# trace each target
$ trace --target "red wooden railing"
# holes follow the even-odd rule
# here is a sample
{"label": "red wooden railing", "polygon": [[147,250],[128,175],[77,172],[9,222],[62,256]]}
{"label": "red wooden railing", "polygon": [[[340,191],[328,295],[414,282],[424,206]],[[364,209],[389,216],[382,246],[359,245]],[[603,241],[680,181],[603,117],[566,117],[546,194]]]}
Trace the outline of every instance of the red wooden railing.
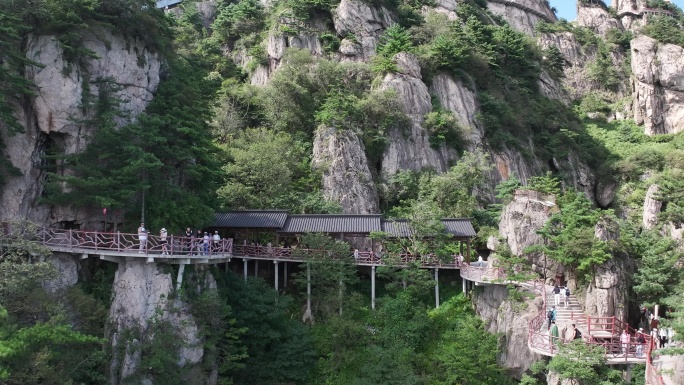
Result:
{"label": "red wooden railing", "polygon": [[68,230],[42,228],[38,236],[44,245],[52,247],[79,250],[112,251],[127,253],[139,253],[147,255],[160,255],[164,252],[169,255],[184,255],[193,257],[208,256],[229,256],[232,252],[232,239],[224,239],[215,241],[211,238],[205,247],[203,238],[167,236],[167,243],[164,247],[159,236],[148,235],[144,247],[140,247],[140,240],[137,234]]}
{"label": "red wooden railing", "polygon": [[[203,238],[167,236],[166,250],[159,236],[148,234],[144,247],[140,249],[140,239],[138,234],[69,230],[44,228],[39,231],[39,237],[43,244],[55,248],[72,249],[75,253],[80,250],[111,251],[126,253],[140,253],[146,255],[163,255],[164,251],[167,255],[191,257],[216,256],[226,257],[231,256],[239,256],[280,260],[301,261],[313,256],[325,256],[325,251],[313,249],[265,246],[233,245],[233,239],[211,240],[205,246]],[[350,256],[355,259],[355,263],[382,264],[393,264],[404,265],[417,262],[423,267],[435,267],[458,268],[463,264],[455,257],[446,261],[441,260],[434,255],[418,256],[404,253],[397,255],[363,251],[355,255],[350,252]]]}

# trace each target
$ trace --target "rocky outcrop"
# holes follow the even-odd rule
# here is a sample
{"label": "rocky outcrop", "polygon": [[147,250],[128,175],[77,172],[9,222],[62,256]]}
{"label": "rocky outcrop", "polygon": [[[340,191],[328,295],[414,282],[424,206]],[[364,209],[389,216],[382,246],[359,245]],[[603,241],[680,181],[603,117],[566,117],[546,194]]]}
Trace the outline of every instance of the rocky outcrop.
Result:
{"label": "rocky outcrop", "polygon": [[[614,257],[595,268],[592,279],[584,293],[585,313],[590,316],[599,317],[615,317],[622,320],[627,319],[628,311],[628,299],[627,295],[630,285],[630,278],[633,267],[619,255],[615,255]],[[603,219],[595,227],[595,238],[608,243],[616,242],[619,238],[619,226],[611,220]]]}
{"label": "rocky outcrop", "polygon": [[323,175],[323,192],[326,198],[339,203],[346,214],[375,214],[379,212],[378,194],[368,164],[363,143],[353,131],[322,126],[317,129],[314,140],[312,166],[322,171]]}
{"label": "rocky outcrop", "polygon": [[633,30],[638,30],[644,23],[643,10],[647,5],[647,0],[612,0],[612,6],[615,10],[622,24],[626,29]]}
{"label": "rocky outcrop", "polygon": [[561,380],[560,374],[556,373],[558,372],[549,371],[547,374],[546,379],[546,384],[549,385],[572,385],[576,384],[576,381],[570,378],[562,379]]}
{"label": "rocky outcrop", "polygon": [[633,95],[634,103],[633,107],[635,120],[639,124],[643,124],[647,135],[678,133],[684,130],[684,48],[670,44],[660,44],[656,40],[646,36],[639,36],[631,42],[632,57],[631,64],[633,75]]}
{"label": "rocky outcrop", "polygon": [[605,39],[609,31],[615,29],[623,31],[624,29],[620,21],[611,16],[606,9],[598,6],[578,6],[577,11],[577,16],[575,20],[576,25],[588,28]]}
{"label": "rocky outcrop", "polygon": [[503,285],[487,285],[476,291],[473,299],[477,315],[483,320],[486,330],[491,333],[500,334],[504,340],[498,359],[499,364],[505,368],[518,378],[529,369],[532,364],[543,357],[531,351],[527,346],[528,336],[528,324],[541,310],[543,301],[539,298],[522,305],[523,310],[517,311],[521,304],[513,304],[508,298],[508,287]]}
{"label": "rocky outcrop", "polygon": [[450,75],[441,73],[435,76],[432,80],[430,90],[437,98],[444,109],[453,112],[460,127],[464,129],[468,133],[467,137],[469,148],[472,149],[481,145],[484,135],[484,129],[481,124],[477,121],[476,117],[479,110],[477,100],[476,93],[465,85],[461,80],[456,80]]}
{"label": "rocky outcrop", "polygon": [[71,254],[54,252],[48,260],[53,266],[55,270],[55,276],[43,284],[46,290],[53,292],[73,286],[78,282],[79,265],[75,256]]}
{"label": "rocky outcrop", "polygon": [[383,155],[381,173],[387,176],[393,175],[400,170],[420,170],[426,168],[431,168],[438,172],[443,172],[447,171],[451,160],[456,159],[457,155],[455,151],[443,145],[436,149],[429,143],[429,133],[422,126],[425,114],[429,113],[432,109],[431,97],[427,87],[421,79],[421,70],[417,60],[412,54],[398,53],[395,58],[400,72],[386,74],[380,86],[382,90],[391,89],[395,90],[405,112],[411,120],[410,127],[405,131],[397,128],[390,130],[388,137],[388,145]]}
{"label": "rocky outcrop", "polygon": [[[393,14],[390,10],[382,6],[375,6],[359,0],[342,0],[335,11],[333,17],[335,29],[338,35],[346,37],[353,33],[353,39],[360,49],[359,55],[355,55],[354,57],[348,56],[349,59],[358,60],[367,60],[374,56],[379,37],[385,29],[395,22]],[[348,55],[354,50],[346,50]],[[352,41],[348,40],[347,45]]]}
{"label": "rocky outcrop", "polygon": [[553,22],[557,20],[547,1],[543,0],[487,0],[487,6],[488,10],[495,14],[503,17],[513,28],[534,37],[535,31],[535,26],[539,21]]}
{"label": "rocky outcrop", "polygon": [[[545,196],[534,191],[522,189],[516,191],[513,201],[506,205],[502,212],[499,224],[499,235],[508,245],[512,254],[520,256],[524,254],[524,250],[530,246],[543,244],[544,239],[536,232],[544,226],[557,208],[554,196]],[[551,277],[564,273],[563,266],[545,257],[540,253],[530,253],[528,256],[533,270],[544,276]],[[546,266],[546,272],[543,271]]]}
{"label": "rocky outcrop", "polygon": [[130,259],[119,264],[113,284],[113,300],[110,310],[110,330],[112,351],[120,353],[113,355],[110,367],[110,383],[114,385],[121,383],[127,378],[139,372],[139,365],[142,358],[140,346],[154,336],[150,326],[156,322],[170,322],[172,328],[183,341],[178,358],[178,366],[197,364],[202,361],[203,349],[196,325],[187,308],[180,300],[170,299],[173,289],[171,273],[162,272],[156,263],[147,263],[142,259]]}
{"label": "rocky outcrop", "polygon": [[645,196],[644,203],[642,221],[643,228],[647,230],[653,229],[656,226],[658,219],[657,217],[661,210],[663,202],[655,199],[659,191],[659,186],[656,184],[652,184],[648,189]]}
{"label": "rocky outcrop", "polygon": [[128,40],[107,31],[99,31],[97,35],[88,35],[84,40],[84,48],[92,51],[98,58],[88,58],[84,67],[66,61],[61,48],[53,36],[30,36],[27,43],[27,58],[44,66],[27,66],[25,77],[34,83],[37,94],[16,113],[25,129],[24,133],[4,138],[6,144],[5,155],[20,172],[21,176],[10,176],[0,195],[0,217],[7,218],[17,217],[28,218],[39,223],[51,223],[66,221],[89,222],[89,213],[74,211],[66,207],[50,208],[36,205],[42,191],[44,177],[41,163],[46,147],[61,154],[74,154],[84,149],[95,128],[84,122],[92,115],[83,103],[89,98],[87,89],[95,98],[106,82],[116,86],[116,95],[121,101],[121,109],[133,118],[143,111],[152,98],[159,81],[160,62],[158,56],[144,47],[141,42]]}
{"label": "rocky outcrop", "polygon": [[664,385],[671,385],[684,384],[684,355],[659,355],[654,358],[653,364],[657,371],[661,374]]}

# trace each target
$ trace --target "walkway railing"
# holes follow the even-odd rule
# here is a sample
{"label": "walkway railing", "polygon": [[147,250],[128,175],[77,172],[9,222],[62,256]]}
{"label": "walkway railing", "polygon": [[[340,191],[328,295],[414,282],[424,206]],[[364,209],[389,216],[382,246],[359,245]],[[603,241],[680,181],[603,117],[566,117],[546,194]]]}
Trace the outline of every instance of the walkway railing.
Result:
{"label": "walkway railing", "polygon": [[163,255],[162,253],[172,256],[184,255],[189,256],[229,256],[232,251],[232,239],[224,239],[215,241],[211,238],[205,247],[203,238],[189,237],[178,237],[171,235],[166,238],[167,243],[165,245],[159,236],[148,235],[141,249],[141,241],[138,234],[69,230],[42,228],[39,237],[44,245],[54,248],[77,251],[107,251],[118,252],[127,254],[136,253],[147,255]]}
{"label": "walkway railing", "polygon": [[[224,239],[216,241],[210,238],[206,245],[203,238],[197,237],[179,237],[171,235],[166,237],[167,243],[163,243],[160,237],[155,235],[148,235],[142,247],[140,238],[138,234],[104,232],[55,229],[44,228],[39,230],[39,237],[43,244],[53,249],[82,253],[93,251],[98,252],[109,251],[128,255],[135,254],[141,254],[145,256],[163,257],[167,255],[174,258],[185,257],[225,257],[236,256],[274,260],[293,261],[303,261],[310,257],[321,255],[321,250],[301,248],[241,245],[233,245],[233,239]],[[455,257],[445,261],[432,255],[424,256],[417,256],[409,254],[389,254],[363,251],[356,256],[350,251],[350,256],[354,258],[356,264],[381,265],[405,265],[418,262],[423,268],[460,268],[463,264]]]}

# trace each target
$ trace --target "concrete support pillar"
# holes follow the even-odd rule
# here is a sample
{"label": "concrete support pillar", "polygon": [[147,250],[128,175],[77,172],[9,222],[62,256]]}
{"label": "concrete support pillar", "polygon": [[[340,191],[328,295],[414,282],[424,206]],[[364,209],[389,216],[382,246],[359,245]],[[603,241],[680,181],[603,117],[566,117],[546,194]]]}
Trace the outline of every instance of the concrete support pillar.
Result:
{"label": "concrete support pillar", "polygon": [[402,279],[402,286],[405,291],[407,288],[407,283],[406,279]]}
{"label": "concrete support pillar", "polygon": [[371,266],[371,273],[372,271],[371,278],[371,305],[372,309],[375,309],[375,278],[376,266]]}
{"label": "concrete support pillar", "polygon": [[179,291],[181,288],[183,277],[185,266],[185,264],[180,264],[179,267],[178,275],[177,276],[177,280],[176,291]]}
{"label": "concrete support pillar", "polygon": [[279,289],[279,265],[278,261],[274,261],[275,269],[275,290],[278,291]]}
{"label": "concrete support pillar", "polygon": [[243,274],[245,282],[247,280],[248,270],[248,263],[247,259],[243,259]]}
{"label": "concrete support pillar", "polygon": [[624,375],[625,379],[624,377],[626,383],[631,383],[632,375],[632,364],[628,364],[627,363],[626,368]]}
{"label": "concrete support pillar", "polygon": [[286,260],[284,263],[284,272],[283,287],[287,287],[288,277],[288,264]]}
{"label": "concrete support pillar", "polygon": [[344,291],[344,284],[342,280],[340,280],[339,283],[339,314],[342,315],[343,313],[343,307],[342,307]]}
{"label": "concrete support pillar", "polygon": [[435,292],[436,308],[439,308],[440,303],[439,288],[439,280],[438,276],[439,270],[438,268],[435,268],[434,276],[435,282]]}
{"label": "concrete support pillar", "polygon": [[254,271],[255,277],[258,277],[258,265],[259,260],[255,260]]}
{"label": "concrete support pillar", "polygon": [[465,278],[462,278],[462,291],[464,295],[467,294],[467,283]]}
{"label": "concrete support pillar", "polygon": [[307,264],[307,304],[306,308],[302,321],[305,322],[313,322],[313,318],[311,306],[311,278],[310,267],[308,263]]}

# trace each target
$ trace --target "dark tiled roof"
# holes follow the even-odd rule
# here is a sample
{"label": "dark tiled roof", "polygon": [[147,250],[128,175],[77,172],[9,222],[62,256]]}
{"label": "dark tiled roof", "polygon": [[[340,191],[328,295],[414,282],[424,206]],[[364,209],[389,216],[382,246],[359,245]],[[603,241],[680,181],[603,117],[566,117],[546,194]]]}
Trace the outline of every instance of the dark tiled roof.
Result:
{"label": "dark tiled roof", "polygon": [[243,211],[236,211],[224,213],[215,213],[214,223],[213,227],[244,228],[274,228],[278,229],[282,228],[285,223],[288,216],[287,210],[245,210]]}
{"label": "dark tiled roof", "polygon": [[408,221],[404,219],[400,219],[396,220],[382,220],[382,231],[393,237],[407,237],[411,235],[412,231]]}
{"label": "dark tiled roof", "polygon": [[[441,221],[445,226],[445,231],[457,237],[472,237],[476,235],[476,233],[469,219],[465,218],[458,218],[454,219],[450,218],[448,219],[442,219]],[[411,235],[412,231],[410,224],[406,219],[399,219],[395,220],[382,220],[382,231],[393,237],[407,237]]]}
{"label": "dark tiled roof", "polygon": [[285,224],[280,232],[285,233],[305,233],[310,232],[333,233],[368,233],[376,231],[381,231],[381,215],[341,215],[289,215]]}
{"label": "dark tiled roof", "polygon": [[466,218],[447,218],[441,220],[446,227],[446,231],[452,234],[457,237],[472,237],[476,236],[476,232],[474,229],[470,220]]}

